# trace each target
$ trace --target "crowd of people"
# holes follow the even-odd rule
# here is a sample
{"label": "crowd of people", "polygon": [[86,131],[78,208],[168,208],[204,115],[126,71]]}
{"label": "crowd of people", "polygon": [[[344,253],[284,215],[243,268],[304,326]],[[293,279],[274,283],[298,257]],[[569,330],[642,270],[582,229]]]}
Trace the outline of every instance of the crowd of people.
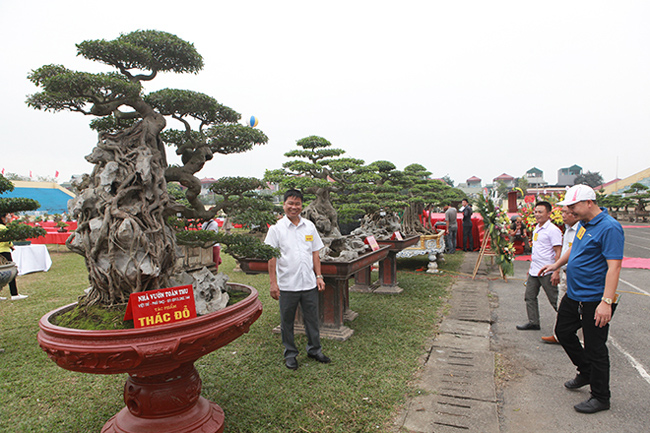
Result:
{"label": "crowd of people", "polygon": [[[583,413],[593,413],[609,409],[611,394],[609,384],[609,356],[606,344],[609,330],[609,324],[616,309],[618,297],[616,293],[623,257],[624,235],[621,225],[609,215],[606,209],[598,207],[594,190],[586,185],[575,185],[566,192],[564,199],[557,204],[561,209],[564,226],[562,230],[551,221],[552,205],[546,201],[538,201],[534,207],[535,226],[530,231],[521,216],[517,216],[511,224],[508,237],[511,242],[521,244],[524,254],[530,254],[530,264],[525,285],[524,300],[528,322],[516,326],[517,330],[524,331],[541,330],[538,300],[539,293],[542,288],[556,313],[554,335],[540,337],[545,343],[560,344],[577,370],[576,376],[563,384],[567,389],[575,390],[590,384],[592,396],[587,400],[575,405],[574,410]],[[458,211],[451,205],[445,206],[445,217],[448,253],[456,252],[457,224],[457,213],[463,214],[462,250],[471,251],[473,246],[471,217],[472,211],[471,204],[465,198]],[[577,334],[581,329],[582,339]]]}
{"label": "crowd of people", "polygon": [[[621,225],[607,213],[607,209],[597,207],[595,191],[587,185],[576,185],[568,190],[564,199],[557,204],[563,207],[564,234],[548,220],[551,205],[546,202],[537,202],[534,213],[537,223],[532,235],[532,254],[524,298],[529,322],[517,326],[518,331],[540,330],[540,321],[537,300],[541,285],[550,303],[557,312],[553,336],[541,337],[546,343],[560,343],[571,361],[577,368],[577,375],[563,384],[567,389],[575,390],[590,384],[591,398],[575,405],[574,410],[583,413],[595,413],[610,408],[610,367],[608,350],[606,344],[611,320],[617,305],[617,287],[622,263],[624,246],[624,234]],[[576,334],[581,328],[583,335],[583,342]]]}

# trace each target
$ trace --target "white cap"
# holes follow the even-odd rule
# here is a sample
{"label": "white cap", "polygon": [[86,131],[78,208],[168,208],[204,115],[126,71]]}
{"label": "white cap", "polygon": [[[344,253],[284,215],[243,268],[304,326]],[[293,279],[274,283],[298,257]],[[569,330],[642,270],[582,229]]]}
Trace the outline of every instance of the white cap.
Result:
{"label": "white cap", "polygon": [[564,200],[557,203],[557,205],[562,206],[567,206],[572,205],[581,201],[591,200],[596,201],[596,195],[593,189],[587,185],[583,184],[579,184],[574,186],[567,190]]}

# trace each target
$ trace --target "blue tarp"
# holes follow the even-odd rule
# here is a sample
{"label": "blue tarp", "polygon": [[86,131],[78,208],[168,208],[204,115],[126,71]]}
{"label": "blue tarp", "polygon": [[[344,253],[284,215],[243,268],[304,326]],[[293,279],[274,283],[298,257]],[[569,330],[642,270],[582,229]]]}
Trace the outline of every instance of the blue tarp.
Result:
{"label": "blue tarp", "polygon": [[37,213],[60,214],[67,212],[67,206],[68,202],[72,197],[59,189],[51,188],[37,188],[15,187],[13,191],[9,191],[0,195],[0,198],[18,197],[28,198],[36,200],[40,203],[40,208],[36,211]]}

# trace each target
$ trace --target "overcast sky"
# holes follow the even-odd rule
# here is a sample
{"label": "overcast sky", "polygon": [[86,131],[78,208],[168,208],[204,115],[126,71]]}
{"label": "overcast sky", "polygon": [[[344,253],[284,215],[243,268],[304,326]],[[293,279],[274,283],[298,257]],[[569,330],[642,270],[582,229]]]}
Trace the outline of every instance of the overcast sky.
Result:
{"label": "overcast sky", "polygon": [[607,182],[617,176],[624,178],[650,166],[650,1],[524,1],[380,1],[190,1],[111,1],[35,0],[27,2],[0,0],[0,36],[3,41],[0,80],[2,146],[0,168],[23,175],[52,176],[59,170],[61,182],[93,168],[84,159],[96,143],[96,134],[87,127],[90,118],[77,113],[45,113],[28,108],[23,101],[37,89],[25,78],[30,70],[52,62],[81,71],[106,71],[110,69],[76,56],[75,44],[88,39],[112,39],[139,28],[167,31],[193,43],[206,62],[201,74],[164,74],[147,84],[146,91],[174,87],[205,92],[242,114],[242,122],[253,114],[259,118],[259,128],[269,136],[269,143],[241,155],[217,156],[196,176],[202,177],[243,176],[261,177],[266,169],[280,168],[298,139],[311,135],[323,136],[350,156],[367,161],[390,160],[400,169],[412,163],[421,163],[438,178],[448,174],[457,184],[477,175],[486,184],[503,172],[518,177],[534,166],[544,171],[544,179],[554,185],[559,168],[578,164],[586,171],[599,171]]}

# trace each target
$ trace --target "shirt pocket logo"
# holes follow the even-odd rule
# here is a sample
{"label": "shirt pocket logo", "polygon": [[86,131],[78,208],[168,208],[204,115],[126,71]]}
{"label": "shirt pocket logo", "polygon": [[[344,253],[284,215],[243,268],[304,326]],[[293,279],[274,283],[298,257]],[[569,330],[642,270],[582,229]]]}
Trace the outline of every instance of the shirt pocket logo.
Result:
{"label": "shirt pocket logo", "polygon": [[309,242],[313,242],[313,235],[306,235],[305,237],[305,241]]}

